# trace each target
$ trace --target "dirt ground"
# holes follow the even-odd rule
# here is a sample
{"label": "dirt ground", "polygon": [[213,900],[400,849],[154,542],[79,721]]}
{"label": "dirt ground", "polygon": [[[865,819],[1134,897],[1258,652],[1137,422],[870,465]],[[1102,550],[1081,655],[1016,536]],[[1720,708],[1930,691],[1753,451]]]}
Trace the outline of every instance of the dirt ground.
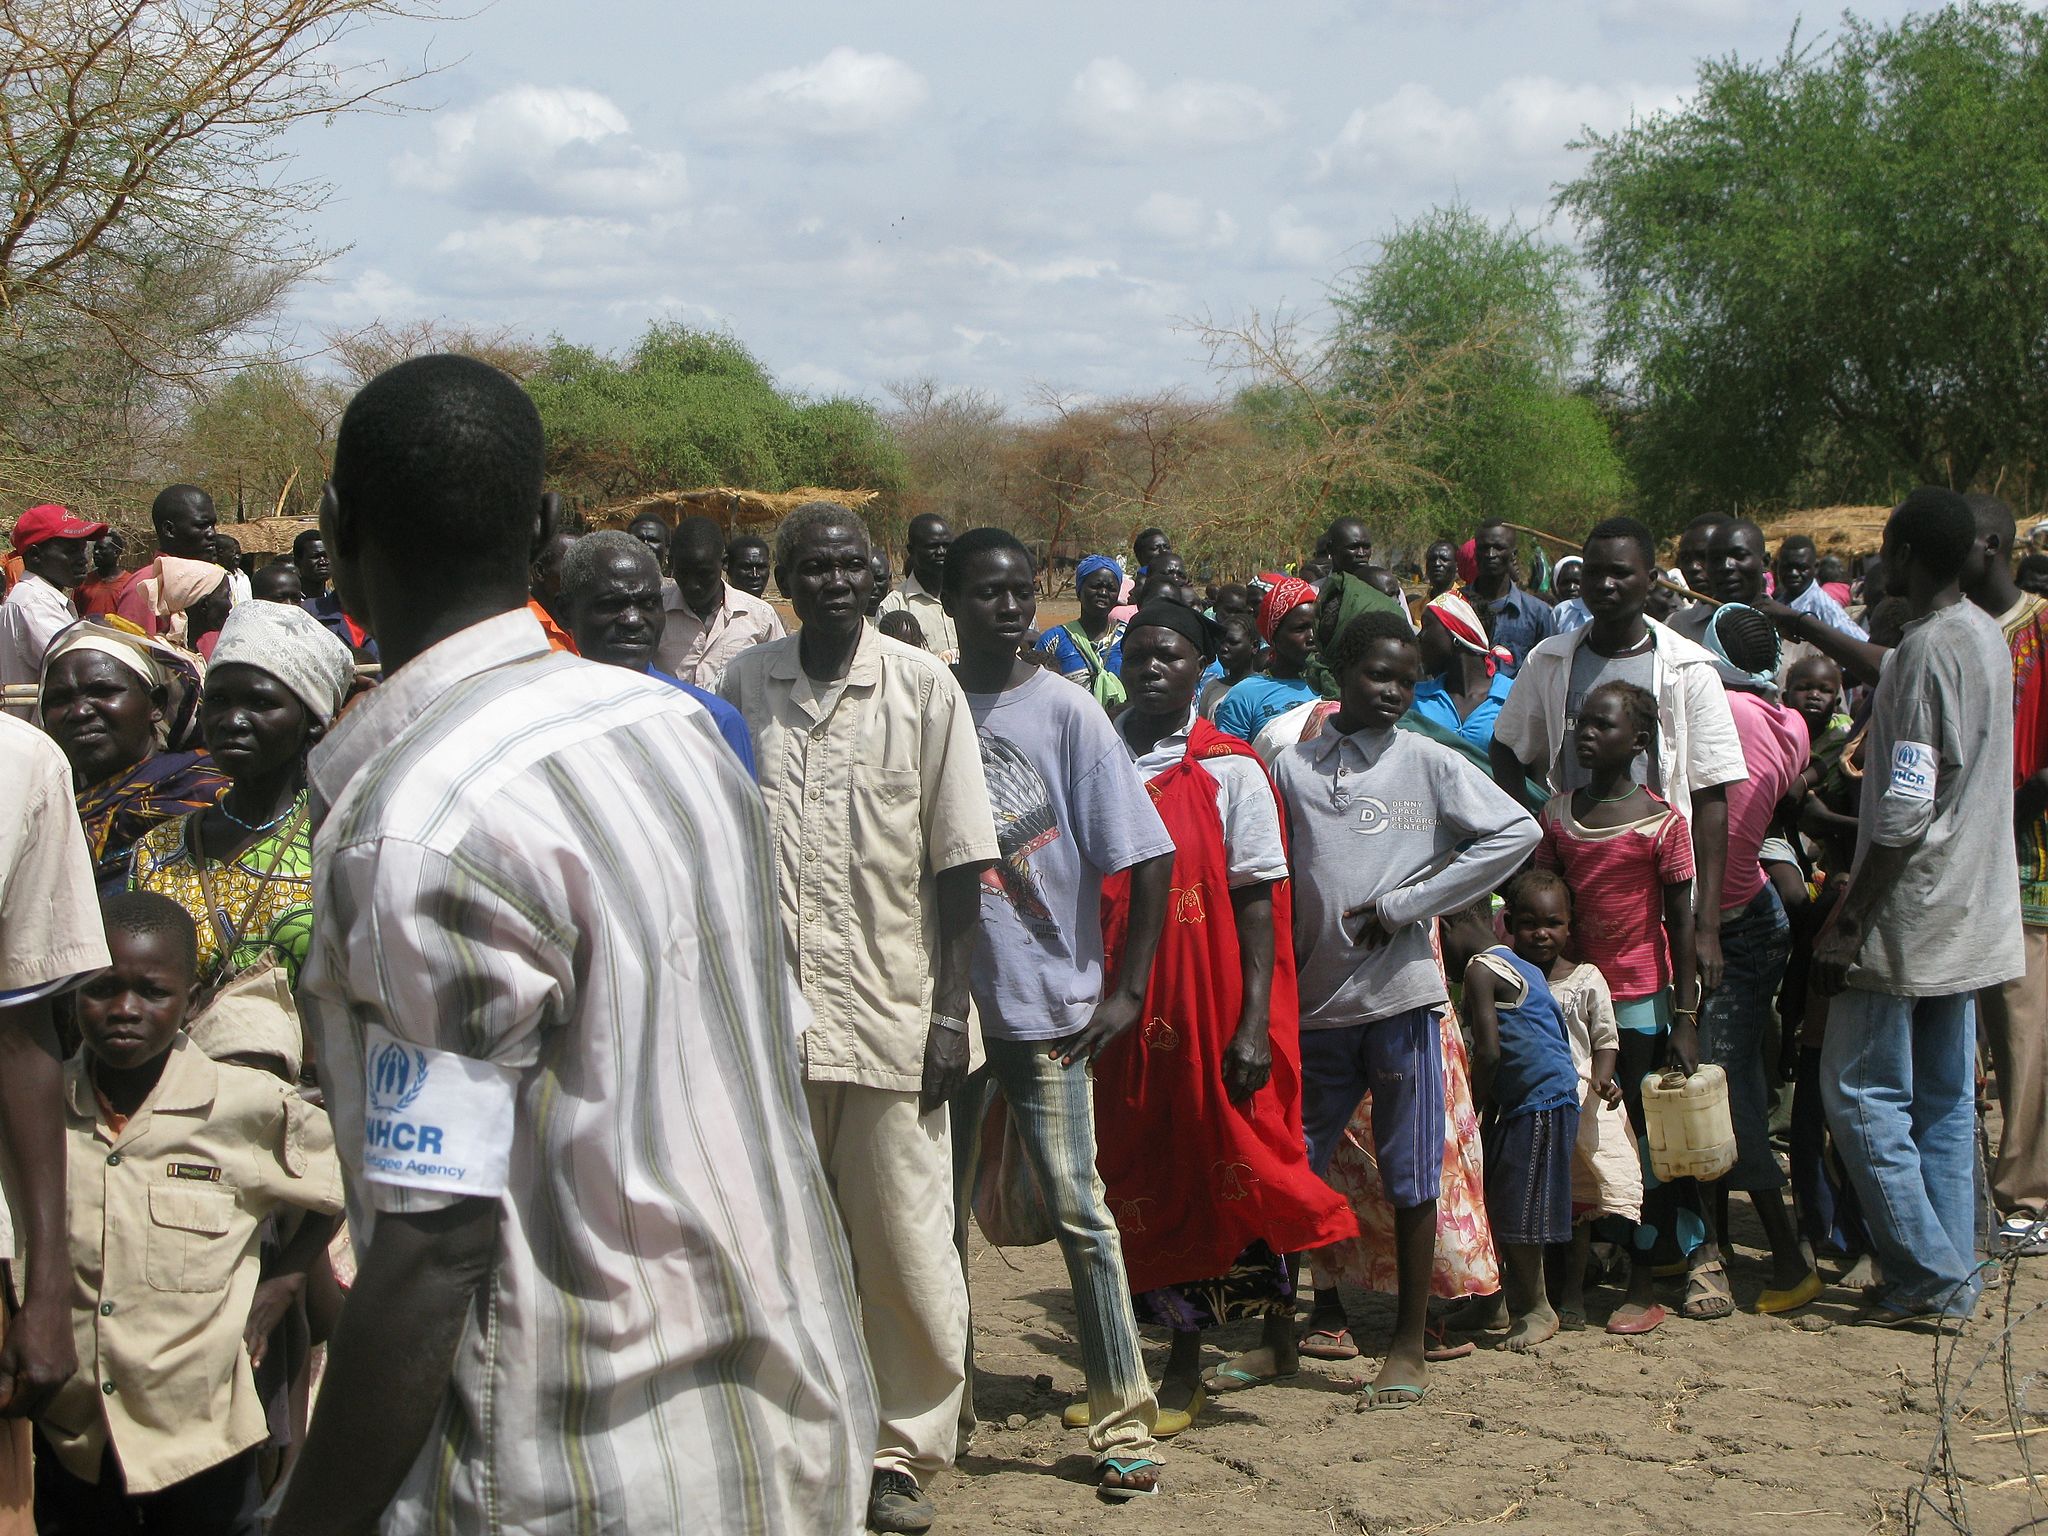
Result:
{"label": "dirt ground", "polygon": [[[1837,1286],[1791,1320],[1740,1312],[1720,1322],[1672,1321],[1644,1339],[1610,1338],[1598,1327],[1620,1294],[1592,1292],[1593,1326],[1520,1357],[1488,1349],[1433,1369],[1428,1398],[1412,1410],[1369,1412],[1330,1380],[1359,1367],[1306,1360],[1295,1379],[1214,1400],[1192,1428],[1165,1446],[1166,1478],[1158,1498],[1112,1508],[1093,1496],[1085,1435],[1061,1428],[1059,1412],[1082,1385],[1074,1315],[1057,1246],[998,1251],[974,1233],[971,1263],[979,1352],[977,1406],[982,1422],[969,1454],[933,1487],[945,1536],[1087,1532],[1142,1536],[1198,1530],[1238,1536],[1406,1536],[1499,1527],[1618,1536],[1633,1532],[2007,1532],[2048,1517],[2048,1428],[2026,1440],[2040,1484],[1998,1487],[2030,1470],[2009,1427],[2006,1368],[2026,1425],[2048,1426],[2048,1258],[2016,1262],[2013,1281],[1995,1272],[1976,1320],[1958,1337],[1847,1326],[1855,1299]],[[1759,1233],[1745,1199],[1735,1200],[1733,1277],[1739,1305],[1746,1306],[1766,1281]],[[1371,1356],[1385,1346],[1392,1298],[1347,1294],[1359,1343]],[[1952,1509],[1939,1479],[1927,1483],[1927,1504],[1913,1501],[1942,1434],[1944,1401],[1963,1503]],[[1254,1323],[1211,1334],[1208,1366],[1256,1343]],[[1147,1337],[1154,1379],[1165,1361],[1164,1334]]]}

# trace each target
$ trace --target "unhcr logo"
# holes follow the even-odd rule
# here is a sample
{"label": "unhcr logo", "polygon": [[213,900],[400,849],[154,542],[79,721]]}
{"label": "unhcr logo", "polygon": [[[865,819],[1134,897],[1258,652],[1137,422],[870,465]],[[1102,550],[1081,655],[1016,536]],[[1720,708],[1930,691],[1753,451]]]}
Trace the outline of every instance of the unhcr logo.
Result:
{"label": "unhcr logo", "polygon": [[385,1044],[373,1052],[368,1063],[369,1098],[372,1109],[381,1113],[395,1113],[409,1108],[425,1089],[428,1077],[428,1065],[425,1053],[393,1042]]}

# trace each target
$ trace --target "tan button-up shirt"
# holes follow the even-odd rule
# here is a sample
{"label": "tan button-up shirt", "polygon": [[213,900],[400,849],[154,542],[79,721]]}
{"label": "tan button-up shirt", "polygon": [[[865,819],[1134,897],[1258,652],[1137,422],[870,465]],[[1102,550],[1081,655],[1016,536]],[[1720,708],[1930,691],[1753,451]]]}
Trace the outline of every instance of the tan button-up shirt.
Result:
{"label": "tan button-up shirt", "polygon": [[700,618],[687,607],[674,580],[664,580],[661,591],[665,617],[664,635],[656,650],[656,668],[694,686],[715,691],[732,659],[753,647],[783,637],[786,629],[770,604],[725,583],[723,604],[710,618]]}
{"label": "tan button-up shirt", "polygon": [[877,616],[896,611],[907,611],[919,622],[927,647],[942,660],[950,664],[959,660],[957,634],[952,620],[945,612],[939,595],[924,588],[914,573],[909,575],[880,602]]}
{"label": "tan button-up shirt", "polygon": [[803,1041],[806,1077],[915,1093],[921,1083],[937,941],[936,875],[957,866],[996,860],[998,850],[975,729],[966,700],[948,668],[930,654],[895,642],[865,625],[849,673],[837,684],[814,683],[801,669],[797,636],[751,650],[728,669],[722,691],[748,721],[774,842],[784,940],[816,1020]]}
{"label": "tan button-up shirt", "polygon": [[327,1116],[279,1078],[259,1069],[213,1062],[182,1033],[175,1040],[156,1088],[117,1134],[102,1118],[82,1051],[65,1068],[68,1181],[67,1217],[73,1272],[72,1316],[79,1367],[38,1419],[68,1470],[95,1481],[110,1437],[129,1492],[148,1493],[192,1476],[266,1439],[267,1421],[242,1341],[259,1275],[259,1228],[279,1205],[331,1215],[342,1208],[341,1170]]}

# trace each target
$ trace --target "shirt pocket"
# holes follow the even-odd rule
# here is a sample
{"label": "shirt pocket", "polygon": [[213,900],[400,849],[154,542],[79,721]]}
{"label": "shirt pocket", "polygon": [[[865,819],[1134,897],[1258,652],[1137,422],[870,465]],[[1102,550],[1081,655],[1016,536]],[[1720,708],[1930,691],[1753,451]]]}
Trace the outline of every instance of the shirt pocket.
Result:
{"label": "shirt pocket", "polygon": [[149,1217],[145,1274],[151,1288],[167,1292],[206,1293],[224,1289],[231,1279],[244,1245],[231,1240],[237,1210],[234,1196],[225,1191],[154,1187],[148,1191]]}

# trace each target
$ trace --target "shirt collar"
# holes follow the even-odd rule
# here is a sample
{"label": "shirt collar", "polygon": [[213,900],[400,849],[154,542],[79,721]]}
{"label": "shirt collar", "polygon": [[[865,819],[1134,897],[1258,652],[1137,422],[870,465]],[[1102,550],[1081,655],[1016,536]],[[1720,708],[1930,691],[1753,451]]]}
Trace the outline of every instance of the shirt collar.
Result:
{"label": "shirt collar", "polygon": [[[1197,707],[1191,704],[1183,721],[1179,728],[1160,737],[1146,755],[1155,755],[1170,749],[1177,743],[1184,754],[1199,712]],[[1139,755],[1128,734],[1128,725],[1132,717],[1132,711],[1127,711],[1116,721],[1118,732],[1126,746],[1135,756]]]}
{"label": "shirt collar", "polygon": [[1312,756],[1319,765],[1327,763],[1331,756],[1340,752],[1348,745],[1369,767],[1376,763],[1392,744],[1399,731],[1396,727],[1383,730],[1369,728],[1341,735],[1327,730],[1310,743]]}
{"label": "shirt collar", "polygon": [[552,654],[541,625],[523,606],[480,621],[444,639],[400,667],[346,713],[332,733],[310,754],[308,772],[319,799],[331,807],[356,773],[432,705],[464,681],[495,668]]}
{"label": "shirt collar", "polygon": [[720,606],[707,615],[698,615],[681,595],[679,584],[672,578],[664,578],[661,591],[664,609],[671,612],[680,612],[692,620],[708,628],[724,614],[735,610],[737,606],[749,600],[747,595],[725,582],[721,583]]}
{"label": "shirt collar", "polygon": [[914,571],[906,572],[902,581],[897,588],[907,600],[914,597],[936,602],[940,597],[923,586]]}
{"label": "shirt collar", "polygon": [[[840,681],[846,686],[874,686],[880,678],[881,638],[875,624],[863,622],[847,675]],[[771,659],[768,670],[770,677],[793,682],[802,674],[799,633],[788,637],[789,642]]]}
{"label": "shirt collar", "polygon": [[[124,1127],[123,1136],[143,1125],[148,1115],[155,1112],[186,1112],[207,1108],[217,1096],[219,1068],[182,1030],[174,1039],[157,1085]],[[87,1066],[88,1053],[82,1048],[65,1063],[65,1088],[71,1112],[82,1118],[97,1120],[97,1105]]]}

